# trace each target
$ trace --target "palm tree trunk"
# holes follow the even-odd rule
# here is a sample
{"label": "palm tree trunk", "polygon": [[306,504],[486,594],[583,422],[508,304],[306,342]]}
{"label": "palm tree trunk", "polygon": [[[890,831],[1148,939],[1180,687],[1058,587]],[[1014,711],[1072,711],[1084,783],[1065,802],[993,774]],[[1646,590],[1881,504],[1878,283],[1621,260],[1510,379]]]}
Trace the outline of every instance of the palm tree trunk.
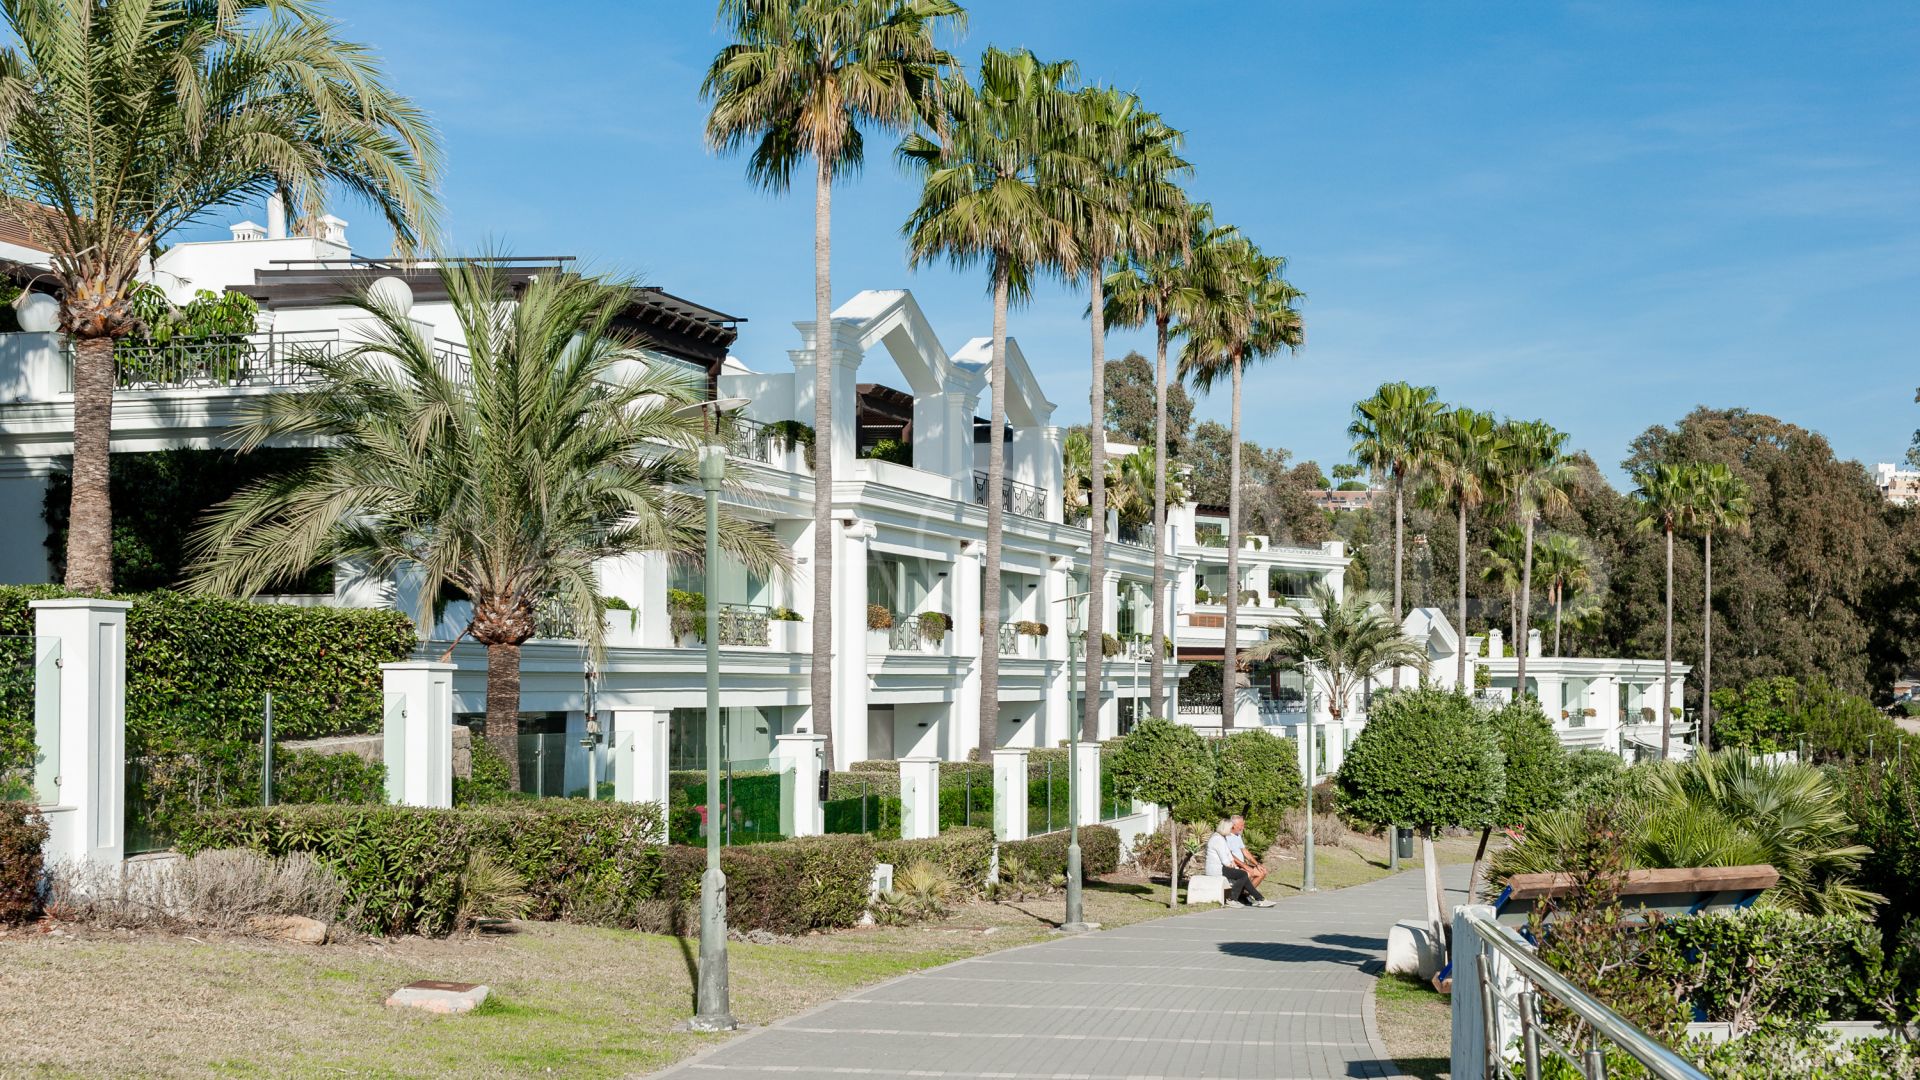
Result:
{"label": "palm tree trunk", "polygon": [[979,708],[979,761],[990,762],[997,744],[1000,706],[998,696],[998,627],[1001,617],[1001,557],[1004,520],[1002,493],[1005,464],[1003,434],[1006,411],[1006,321],[1010,284],[1010,270],[1006,256],[996,255],[992,273],[993,307],[990,363],[991,389],[988,477],[986,488],[987,529],[982,594],[982,625],[995,644],[981,649],[981,694]]}
{"label": "palm tree trunk", "polygon": [[[1519,626],[1518,619],[1518,604],[1516,590],[1510,588],[1508,593],[1509,601],[1509,623],[1506,643],[1510,646],[1517,643]],[[1519,695],[1516,689],[1516,700]]]}
{"label": "palm tree trunk", "polygon": [[1090,429],[1091,471],[1089,587],[1084,674],[1084,688],[1081,739],[1089,741],[1098,740],[1104,667],[1104,580],[1106,564],[1106,454],[1104,424],[1104,301],[1101,268],[1098,264],[1090,274],[1092,384],[1090,394]]}
{"label": "palm tree trunk", "polygon": [[1457,547],[1458,579],[1457,610],[1458,621],[1457,635],[1459,639],[1457,685],[1460,692],[1471,694],[1474,688],[1467,683],[1468,658],[1466,654],[1467,602],[1467,504],[1462,498],[1457,504],[1458,514]]}
{"label": "palm tree trunk", "polygon": [[1156,361],[1155,476],[1153,527],[1152,614],[1150,673],[1150,713],[1154,716],[1164,716],[1165,690],[1164,658],[1166,635],[1166,620],[1171,606],[1165,603],[1165,523],[1167,508],[1166,473],[1167,459],[1166,436],[1166,369],[1169,334],[1169,318],[1157,313]]}
{"label": "palm tree trunk", "polygon": [[1711,676],[1712,582],[1711,574],[1712,552],[1712,533],[1710,529],[1704,535],[1703,665],[1702,692],[1702,705],[1697,743],[1702,754],[1711,749],[1711,704],[1712,682]]}
{"label": "palm tree trunk", "polygon": [[489,744],[507,762],[509,790],[520,791],[522,786],[519,756],[520,669],[521,647],[516,643],[490,643],[486,645],[487,661],[485,736]]}
{"label": "palm tree trunk", "polygon": [[1227,567],[1227,588],[1222,665],[1222,694],[1223,730],[1234,727],[1238,685],[1237,662],[1238,600],[1241,589],[1238,573],[1241,526],[1240,519],[1242,375],[1242,358],[1237,348],[1232,357],[1232,391],[1230,437],[1230,474]]}
{"label": "palm tree trunk", "polygon": [[821,158],[816,172],[814,379],[814,469],[812,591],[812,655],[810,669],[811,730],[825,736],[824,753],[828,771],[837,767],[834,717],[832,712],[834,627],[832,593],[836,530],[832,522],[833,479],[832,382],[833,374],[830,267],[831,163]]}
{"label": "palm tree trunk", "polygon": [[[1403,485],[1398,478],[1393,480],[1394,494],[1394,556],[1393,615],[1396,626],[1401,626],[1403,618],[1403,561],[1404,527]],[[1401,665],[1395,665],[1392,672],[1392,686],[1397,690],[1401,683]]]}
{"label": "palm tree trunk", "polygon": [[1563,589],[1557,586],[1554,590],[1554,654],[1556,658],[1561,656],[1561,632]]}
{"label": "palm tree trunk", "polygon": [[65,583],[70,590],[105,594],[112,591],[112,526],[109,481],[109,459],[115,374],[112,337],[76,337],[74,343],[74,376],[72,482],[67,540]]}
{"label": "palm tree trunk", "polygon": [[1517,694],[1525,694],[1528,637],[1530,630],[1531,569],[1533,554],[1535,524],[1533,516],[1528,514],[1524,523],[1525,543],[1515,644],[1517,661]]}
{"label": "palm tree trunk", "polygon": [[1667,760],[1670,754],[1671,729],[1672,725],[1671,682],[1673,610],[1673,531],[1670,526],[1666,531],[1666,553],[1665,644],[1663,664],[1662,706],[1661,719],[1661,760]]}

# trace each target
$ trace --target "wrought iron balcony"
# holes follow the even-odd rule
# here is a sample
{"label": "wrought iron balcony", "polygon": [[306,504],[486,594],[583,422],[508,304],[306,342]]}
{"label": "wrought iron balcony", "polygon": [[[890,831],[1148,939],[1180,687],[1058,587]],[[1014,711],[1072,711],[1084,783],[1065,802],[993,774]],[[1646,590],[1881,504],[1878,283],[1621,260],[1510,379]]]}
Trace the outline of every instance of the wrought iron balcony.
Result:
{"label": "wrought iron balcony", "polygon": [[[118,389],[129,391],[183,389],[248,388],[296,388],[318,384],[323,377],[309,362],[316,356],[336,356],[352,345],[341,340],[338,330],[269,331],[243,336],[189,339],[177,338],[158,343],[123,338],[114,347]],[[465,345],[436,339],[430,348],[442,375],[460,381],[471,379],[471,359]],[[70,362],[68,392],[72,388]]]}
{"label": "wrought iron balcony", "polygon": [[[1044,489],[1002,478],[1001,507],[1007,512],[1023,516],[1043,518],[1047,516],[1047,493]],[[988,505],[987,498],[990,478],[987,472],[974,472],[973,499],[977,505]]]}

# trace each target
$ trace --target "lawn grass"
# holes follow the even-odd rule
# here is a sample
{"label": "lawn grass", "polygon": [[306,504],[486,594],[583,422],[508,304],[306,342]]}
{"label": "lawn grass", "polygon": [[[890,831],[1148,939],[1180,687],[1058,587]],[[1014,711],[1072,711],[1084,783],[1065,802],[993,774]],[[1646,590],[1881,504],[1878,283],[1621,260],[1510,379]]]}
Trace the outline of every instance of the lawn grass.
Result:
{"label": "lawn grass", "polygon": [[[1315,849],[1315,883],[1319,890],[1339,889],[1384,878],[1393,873],[1386,839],[1343,828],[1337,825],[1328,831],[1339,836],[1338,843],[1317,842]],[[1275,848],[1263,860],[1272,872],[1261,887],[1263,891],[1278,897],[1300,892],[1304,865],[1300,850]],[[1471,863],[1477,844],[1478,836],[1442,837],[1434,843],[1440,865]],[[1415,857],[1401,862],[1402,870],[1419,870],[1422,845],[1415,843]]]}
{"label": "lawn grass", "polygon": [[1451,1029],[1450,999],[1414,976],[1382,973],[1375,985],[1376,1022],[1386,1048],[1403,1072],[1421,1080],[1446,1080],[1450,1075]]}
{"label": "lawn grass", "polygon": [[[75,931],[56,936],[20,930],[0,937],[0,1074],[56,1077],[321,1076],[389,1077],[562,1075],[570,1077],[630,1076],[660,1068],[722,1037],[673,1030],[692,1012],[694,940],[558,923],[519,923],[508,932],[443,939],[406,938],[309,947],[203,935]],[[904,928],[869,927],[766,944],[733,941],[729,946],[733,1009],[742,1022],[760,1025],[892,976],[1047,938],[1064,916],[1064,898],[1055,896],[1005,904],[970,904],[944,922]],[[484,982],[494,991],[486,1007],[467,1017],[437,1017],[387,1010],[381,1002],[392,989],[418,978]],[[1085,893],[1086,917],[1112,927],[1166,915],[1164,886],[1091,884]]]}

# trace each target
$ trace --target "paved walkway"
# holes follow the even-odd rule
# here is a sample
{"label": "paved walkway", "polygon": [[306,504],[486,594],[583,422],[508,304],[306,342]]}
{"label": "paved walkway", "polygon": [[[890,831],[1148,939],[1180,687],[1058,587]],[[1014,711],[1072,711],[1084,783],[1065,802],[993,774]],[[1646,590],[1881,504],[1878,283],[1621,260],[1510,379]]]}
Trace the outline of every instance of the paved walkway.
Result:
{"label": "paved walkway", "polygon": [[[904,976],[727,1042],[664,1074],[662,1080],[721,1080],[775,1077],[804,1080],[852,1076],[1019,1080],[1285,1080],[1399,1076],[1375,1033],[1369,992],[1391,923],[1421,914],[1421,873],[1407,873],[1361,886],[1282,900],[1274,909],[1203,909],[1192,914],[1011,949]],[[1450,887],[1464,886],[1465,867],[1447,872]]]}

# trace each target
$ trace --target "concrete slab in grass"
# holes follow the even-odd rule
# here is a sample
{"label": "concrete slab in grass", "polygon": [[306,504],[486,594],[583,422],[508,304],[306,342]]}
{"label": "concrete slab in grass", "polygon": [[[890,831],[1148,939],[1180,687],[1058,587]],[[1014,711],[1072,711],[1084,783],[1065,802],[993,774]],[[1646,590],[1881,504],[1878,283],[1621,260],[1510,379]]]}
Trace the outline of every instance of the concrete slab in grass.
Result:
{"label": "concrete slab in grass", "polygon": [[421,980],[399,988],[388,997],[385,1003],[388,1007],[414,1009],[426,1012],[444,1014],[460,1014],[471,1012],[487,999],[491,990],[486,985],[430,980]]}

